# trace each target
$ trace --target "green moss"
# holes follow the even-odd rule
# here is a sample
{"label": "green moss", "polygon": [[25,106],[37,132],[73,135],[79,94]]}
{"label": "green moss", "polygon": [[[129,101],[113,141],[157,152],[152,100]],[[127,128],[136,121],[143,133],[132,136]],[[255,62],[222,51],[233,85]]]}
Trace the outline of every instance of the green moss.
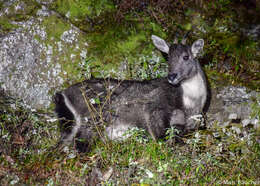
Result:
{"label": "green moss", "polygon": [[18,26],[11,23],[10,24],[10,20],[8,20],[8,19],[4,17],[0,17],[0,29],[1,29],[5,32],[7,32],[13,29],[18,28]]}
{"label": "green moss", "polygon": [[128,77],[133,76],[130,74],[138,74],[135,72],[129,72],[129,69],[136,69],[134,65],[140,65],[140,56],[151,56],[152,50],[154,50],[150,40],[151,34],[156,34],[165,38],[165,34],[162,30],[162,27],[154,22],[148,17],[143,14],[141,18],[131,14],[126,14],[124,18],[120,20],[117,18],[118,13],[113,2],[105,0],[92,1],[92,0],[85,1],[57,0],[50,6],[56,11],[57,11],[64,16],[68,15],[72,23],[76,25],[81,29],[87,32],[86,36],[89,45],[88,50],[89,58],[86,63],[87,67],[91,69],[92,76],[99,77],[105,76],[109,74],[113,77],[118,77],[117,73],[122,62],[127,62],[128,69],[126,73]]}
{"label": "green moss", "polygon": [[[72,80],[77,81],[81,80],[79,76],[81,75],[81,69],[79,69],[78,62],[79,64],[79,59],[70,60],[72,59],[68,56],[66,56],[64,61],[60,61],[61,65],[62,63],[62,68],[63,72],[65,72],[67,73],[63,75],[65,79],[69,79]],[[72,52],[69,53],[72,54]]]}
{"label": "green moss", "polygon": [[70,24],[63,21],[63,20],[58,18],[57,16],[53,15],[43,20],[43,26],[45,26],[48,39],[55,39],[53,40],[58,41],[60,40],[60,36],[66,31],[70,29],[72,27],[69,25]]}
{"label": "green moss", "polygon": [[57,0],[52,5],[53,8],[63,15],[65,15],[69,12],[71,20],[76,18],[79,19],[85,19],[86,17],[87,16],[91,18],[98,16],[104,11],[108,11],[114,8],[114,6],[112,2],[108,0],[76,0],[78,1],[72,0]]}
{"label": "green moss", "polygon": [[[143,19],[141,20],[128,20],[127,22],[117,23],[112,20],[107,20],[101,30],[98,26],[95,31],[88,34],[89,43],[89,47],[88,51],[91,56],[91,62],[92,67],[96,67],[100,68],[105,71],[110,67],[117,70],[123,61],[126,62],[129,68],[134,69],[134,65],[141,65],[138,69],[142,68],[140,61],[141,56],[151,56],[152,52],[154,48],[150,39],[151,35],[154,34],[160,35],[162,37],[166,37],[160,26],[153,22],[149,19]],[[134,72],[126,71],[128,77],[136,73]],[[109,67],[104,67],[108,65]]]}
{"label": "green moss", "polygon": [[37,41],[41,42],[42,41],[40,36],[39,35],[35,35],[34,37]]}
{"label": "green moss", "polygon": [[[67,86],[71,84],[82,80],[87,77],[89,77],[84,75],[86,70],[85,67],[82,67],[82,61],[81,52],[85,49],[86,51],[86,40],[82,32],[78,32],[75,35],[75,41],[71,41],[74,43],[68,43],[65,41],[61,40],[62,35],[67,31],[72,30],[71,23],[66,22],[64,19],[55,15],[48,16],[50,17],[45,17],[41,24],[41,26],[46,30],[47,38],[43,40],[38,36],[36,34],[35,39],[36,39],[48,48],[50,48],[52,53],[51,58],[57,62],[54,62],[60,64],[62,69],[59,76],[67,82],[63,86]],[[46,59],[45,53],[41,58]],[[52,64],[50,64],[49,68],[53,68]]]}

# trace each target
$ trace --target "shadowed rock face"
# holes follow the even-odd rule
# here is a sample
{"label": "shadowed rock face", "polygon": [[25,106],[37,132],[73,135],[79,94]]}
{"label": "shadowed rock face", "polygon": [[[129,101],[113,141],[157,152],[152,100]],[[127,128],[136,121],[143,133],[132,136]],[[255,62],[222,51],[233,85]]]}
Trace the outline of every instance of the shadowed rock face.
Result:
{"label": "shadowed rock face", "polygon": [[251,117],[252,109],[252,104],[255,100],[257,102],[256,104],[260,105],[259,100],[259,93],[250,90],[244,87],[226,86],[228,87],[220,87],[212,90],[211,103],[209,110],[207,114],[208,118],[208,125],[209,127],[215,123],[216,123],[220,126],[225,127],[233,123],[241,124],[245,127],[251,124],[255,128],[260,127],[259,116]]}
{"label": "shadowed rock face", "polygon": [[163,39],[156,36],[152,36],[153,44],[162,52],[168,54],[168,61],[169,69],[168,78],[156,79],[149,81],[123,81],[111,79],[94,79],[85,81],[71,86],[63,91],[56,93],[55,97],[56,111],[61,120],[62,138],[63,143],[68,144],[75,139],[79,150],[86,151],[95,137],[107,138],[113,140],[122,140],[129,136],[124,134],[127,130],[136,127],[145,129],[155,140],[164,136],[167,129],[171,127],[175,127],[179,129],[181,133],[198,128],[200,126],[191,118],[202,113],[207,97],[207,86],[204,74],[198,62],[195,58],[202,49],[204,43],[202,39],[195,41],[190,47],[184,44],[175,44],[169,47]]}

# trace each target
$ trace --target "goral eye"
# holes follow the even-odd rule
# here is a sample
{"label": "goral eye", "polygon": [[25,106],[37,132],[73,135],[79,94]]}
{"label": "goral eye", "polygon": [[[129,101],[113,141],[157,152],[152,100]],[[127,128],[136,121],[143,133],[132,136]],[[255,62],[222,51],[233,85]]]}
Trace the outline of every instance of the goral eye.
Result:
{"label": "goral eye", "polygon": [[187,56],[186,54],[184,57],[183,55],[183,60],[187,61],[189,58],[188,54]]}

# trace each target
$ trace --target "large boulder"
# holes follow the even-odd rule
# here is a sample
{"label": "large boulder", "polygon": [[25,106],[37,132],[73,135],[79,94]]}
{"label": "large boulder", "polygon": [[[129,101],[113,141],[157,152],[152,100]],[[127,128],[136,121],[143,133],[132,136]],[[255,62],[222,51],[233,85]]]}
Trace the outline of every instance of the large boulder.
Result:
{"label": "large boulder", "polygon": [[[34,8],[32,15],[28,14],[28,9],[32,9],[31,4],[25,3],[27,1],[12,1],[4,3],[0,16],[0,20],[5,21],[7,26],[0,27],[0,87],[11,95],[21,99],[32,108],[39,109],[49,108],[52,99],[52,95],[56,88],[68,81],[76,81],[83,78],[82,71],[87,52],[87,43],[82,32],[56,13],[47,9],[44,5],[38,4]],[[21,15],[25,14],[22,20],[11,20],[17,14]]]}
{"label": "large boulder", "polygon": [[251,126],[256,129],[260,129],[260,120],[259,116],[260,104],[260,93],[255,91],[250,90],[245,87],[227,86],[224,87],[220,87],[212,89],[212,93],[210,106],[207,114],[208,120],[208,128],[216,125],[222,128],[228,127],[232,127],[235,131],[235,132],[239,134],[243,133],[244,129]]}

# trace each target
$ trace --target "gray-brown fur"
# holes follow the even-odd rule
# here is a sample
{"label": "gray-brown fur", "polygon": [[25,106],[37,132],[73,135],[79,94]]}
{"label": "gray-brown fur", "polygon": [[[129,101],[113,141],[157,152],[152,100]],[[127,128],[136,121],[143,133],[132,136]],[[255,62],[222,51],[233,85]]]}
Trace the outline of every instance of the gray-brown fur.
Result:
{"label": "gray-brown fur", "polygon": [[152,36],[153,44],[162,52],[168,54],[169,71],[168,78],[156,79],[149,81],[133,81],[125,80],[123,81],[111,79],[95,79],[87,80],[72,86],[60,92],[56,93],[55,97],[56,111],[61,121],[62,137],[63,143],[70,143],[77,138],[82,138],[76,144],[80,151],[84,151],[88,150],[95,137],[108,138],[113,140],[117,140],[125,138],[123,134],[126,130],[135,127],[143,128],[148,131],[151,136],[156,139],[164,136],[167,129],[174,126],[183,131],[195,128],[194,121],[190,117],[201,113],[205,104],[207,93],[206,82],[204,74],[198,62],[195,58],[204,45],[203,40],[197,40],[191,47],[183,44],[173,44],[170,48],[165,41],[156,36]]}

